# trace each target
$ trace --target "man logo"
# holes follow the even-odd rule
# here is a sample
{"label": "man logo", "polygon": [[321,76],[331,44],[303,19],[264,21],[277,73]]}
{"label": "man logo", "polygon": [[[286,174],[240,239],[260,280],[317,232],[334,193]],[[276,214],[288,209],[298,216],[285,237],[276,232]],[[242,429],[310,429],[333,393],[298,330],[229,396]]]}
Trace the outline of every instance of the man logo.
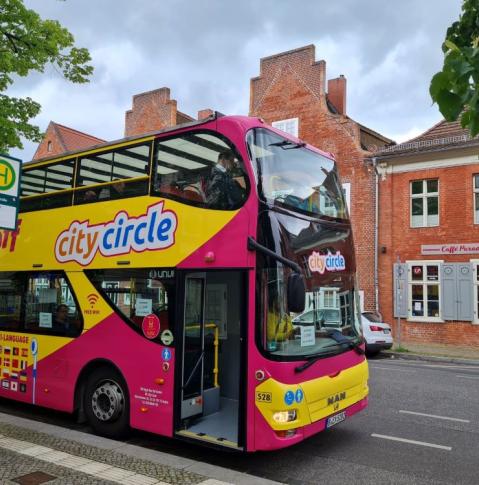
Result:
{"label": "man logo", "polygon": [[10,189],[14,186],[16,179],[15,171],[11,164],[5,160],[0,159],[0,191],[6,191]]}
{"label": "man logo", "polygon": [[340,401],[346,399],[346,392],[342,392],[330,397],[328,397],[327,403],[328,405],[332,405],[339,402]]}

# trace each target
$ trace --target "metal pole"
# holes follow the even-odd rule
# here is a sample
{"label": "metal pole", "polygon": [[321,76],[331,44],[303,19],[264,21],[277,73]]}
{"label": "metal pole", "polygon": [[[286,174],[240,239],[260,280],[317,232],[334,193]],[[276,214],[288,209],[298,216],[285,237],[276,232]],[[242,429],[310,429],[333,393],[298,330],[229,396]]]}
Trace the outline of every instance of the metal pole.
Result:
{"label": "metal pole", "polygon": [[397,344],[400,349],[401,345],[401,317],[400,317],[402,306],[402,293],[401,289],[402,284],[401,273],[401,263],[399,255],[397,257],[397,276],[396,274],[397,284],[396,296],[397,306],[397,326],[398,336],[397,340],[398,344]]}

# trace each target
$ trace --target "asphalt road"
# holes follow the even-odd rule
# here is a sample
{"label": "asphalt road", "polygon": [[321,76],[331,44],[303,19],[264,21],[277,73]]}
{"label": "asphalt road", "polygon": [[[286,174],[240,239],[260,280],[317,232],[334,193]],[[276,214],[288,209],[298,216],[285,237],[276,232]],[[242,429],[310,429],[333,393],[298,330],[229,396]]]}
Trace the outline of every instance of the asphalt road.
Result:
{"label": "asphalt road", "polygon": [[[331,429],[291,448],[275,452],[243,455],[222,452],[141,433],[135,433],[128,441],[134,444],[202,461],[290,484],[342,484],[346,483],[365,484],[479,484],[479,366],[460,365],[387,359],[370,359],[370,403],[368,409]],[[0,411],[32,418],[88,432],[88,426],[78,424],[69,416],[0,400]]]}

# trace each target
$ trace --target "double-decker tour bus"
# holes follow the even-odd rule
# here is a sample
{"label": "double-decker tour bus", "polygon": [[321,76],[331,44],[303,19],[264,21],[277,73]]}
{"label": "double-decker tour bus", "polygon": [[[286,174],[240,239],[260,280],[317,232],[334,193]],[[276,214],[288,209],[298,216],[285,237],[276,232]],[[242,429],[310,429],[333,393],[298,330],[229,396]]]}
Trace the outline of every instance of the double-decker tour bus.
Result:
{"label": "double-decker tour bus", "polygon": [[334,160],[329,155],[266,125],[261,119],[215,115],[205,120],[23,165],[19,220],[16,231],[0,231],[0,396],[79,415],[99,434],[118,438],[131,428],[245,451],[268,450],[289,446],[348,418],[367,406],[368,372],[359,325],[354,250],[350,222]]}

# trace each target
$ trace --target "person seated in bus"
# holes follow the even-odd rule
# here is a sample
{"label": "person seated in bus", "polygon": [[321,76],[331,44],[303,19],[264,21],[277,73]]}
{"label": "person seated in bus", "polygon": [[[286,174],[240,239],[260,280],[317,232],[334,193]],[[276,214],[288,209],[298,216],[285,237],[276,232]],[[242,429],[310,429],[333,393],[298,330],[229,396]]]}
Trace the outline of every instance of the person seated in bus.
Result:
{"label": "person seated in bus", "polygon": [[218,209],[229,209],[237,207],[244,198],[245,191],[236,180],[233,179],[232,173],[235,166],[235,156],[231,150],[226,150],[219,153],[217,163],[212,171],[206,187],[206,202],[211,206]]}
{"label": "person seated in bus", "polygon": [[99,199],[106,200],[111,200],[120,199],[125,197],[125,190],[126,186],[125,182],[119,179],[113,179],[116,183],[108,186],[102,189],[99,195]]}
{"label": "person seated in bus", "polygon": [[294,338],[295,330],[293,326],[291,317],[286,313],[281,311],[278,303],[273,303],[268,312],[267,319],[267,337],[268,347],[272,350],[276,347],[276,343],[285,341]]}
{"label": "person seated in bus", "polygon": [[78,327],[72,322],[70,322],[68,315],[69,309],[66,304],[59,304],[57,307],[54,318],[52,328],[54,332],[62,333],[66,335],[73,335],[77,334]]}
{"label": "person seated in bus", "polygon": [[83,200],[85,202],[92,202],[97,200],[98,199],[98,195],[96,191],[92,189],[91,189],[84,191]]}

